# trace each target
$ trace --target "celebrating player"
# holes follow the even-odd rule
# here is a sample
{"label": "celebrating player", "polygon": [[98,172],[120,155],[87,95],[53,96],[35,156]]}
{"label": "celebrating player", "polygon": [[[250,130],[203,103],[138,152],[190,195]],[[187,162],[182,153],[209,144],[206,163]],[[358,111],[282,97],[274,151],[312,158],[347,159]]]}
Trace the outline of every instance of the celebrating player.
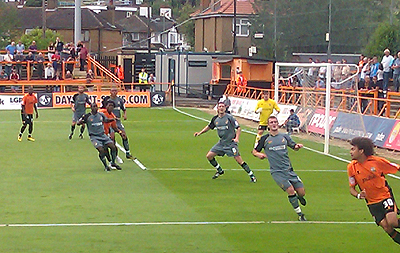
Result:
{"label": "celebrating player", "polygon": [[[376,224],[382,227],[387,234],[397,243],[400,244],[400,233],[393,228],[399,228],[400,223],[400,219],[397,218],[397,213],[398,209],[392,191],[385,178],[384,174],[395,173],[400,169],[399,165],[391,163],[387,160],[381,157],[373,156],[374,152],[374,145],[371,139],[361,137],[356,137],[351,140],[351,148],[350,153],[352,160],[348,165],[347,168],[349,178],[350,194],[358,199],[365,199],[370,212],[375,219]],[[359,190],[355,189],[358,185]]]}
{"label": "celebrating player", "polygon": [[27,140],[34,142],[36,140],[32,137],[33,127],[33,114],[35,110],[36,116],[37,119],[39,117],[37,109],[37,105],[36,105],[38,101],[36,96],[33,93],[33,88],[31,85],[28,89],[28,93],[24,95],[23,99],[22,100],[21,108],[22,128],[21,126],[20,132],[18,136],[18,141],[22,142],[22,136],[27,126],[28,125],[29,125],[28,134]]}
{"label": "celebrating player", "polygon": [[226,105],[221,101],[218,105],[217,110],[218,114],[212,118],[210,123],[199,132],[195,132],[194,135],[195,137],[200,135],[212,129],[217,128],[218,135],[220,139],[218,143],[213,146],[206,156],[209,161],[217,170],[215,174],[211,179],[215,179],[224,174],[224,171],[215,159],[216,156],[222,156],[226,155],[230,157],[234,157],[238,164],[247,172],[250,177],[250,180],[255,183],[256,181],[256,177],[250,169],[246,162],[245,163],[239,153],[238,147],[239,137],[241,132],[241,128],[235,118],[231,115],[226,113]]}
{"label": "celebrating player", "polygon": [[125,121],[127,119],[126,112],[126,108],[125,108],[123,99],[117,96],[118,92],[117,88],[116,87],[112,87],[110,91],[110,96],[106,96],[103,100],[103,104],[104,104],[108,101],[113,101],[115,106],[113,112],[116,117],[116,122],[118,129],[122,131],[124,134],[126,138],[124,139],[123,137],[123,144],[124,148],[126,151],[126,158],[128,159],[132,159],[133,157],[130,153],[128,137],[127,139],[126,135],[125,130],[123,125],[121,121],[121,109],[123,112],[123,117]]}
{"label": "celebrating player", "polygon": [[[77,121],[85,114],[86,108],[86,104],[91,105],[91,103],[89,97],[86,93],[84,93],[85,88],[83,85],[79,85],[78,88],[78,93],[74,94],[74,95],[71,101],[71,108],[73,112],[71,128],[71,132],[68,139],[72,139]],[[83,139],[83,133],[85,129],[85,126],[86,125],[82,124],[80,129],[80,133],[79,138]]]}
{"label": "celebrating player", "polygon": [[[305,215],[303,214],[299,205],[299,201],[303,206],[306,205],[304,185],[301,180],[293,170],[288,154],[288,146],[296,151],[303,147],[303,145],[294,142],[289,135],[285,134],[279,133],[279,127],[277,118],[274,116],[270,116],[268,120],[269,134],[262,136],[257,145],[252,152],[254,156],[263,159],[268,158],[270,166],[270,173],[277,184],[288,194],[288,198],[290,203],[298,215],[300,221],[306,221]],[[261,153],[263,148],[265,153]]]}
{"label": "celebrating player", "polygon": [[109,119],[102,113],[98,111],[98,107],[96,103],[91,103],[91,112],[83,116],[77,123],[79,125],[86,124],[88,128],[88,132],[92,143],[94,147],[98,150],[100,159],[103,164],[106,172],[112,169],[107,165],[106,156],[106,148],[109,148],[111,151],[111,166],[116,168],[117,170],[121,170],[121,167],[116,164],[115,161],[117,151],[116,147],[111,139],[106,135],[104,130],[103,123],[107,123],[116,120],[114,119]]}
{"label": "celebrating player", "polygon": [[279,113],[280,109],[277,104],[274,100],[269,98],[269,94],[268,91],[263,91],[263,99],[259,100],[257,103],[255,110],[256,113],[260,113],[260,118],[257,135],[256,138],[256,146],[258,141],[259,141],[265,130],[267,130],[268,124],[268,120],[271,115],[272,114],[274,109]]}

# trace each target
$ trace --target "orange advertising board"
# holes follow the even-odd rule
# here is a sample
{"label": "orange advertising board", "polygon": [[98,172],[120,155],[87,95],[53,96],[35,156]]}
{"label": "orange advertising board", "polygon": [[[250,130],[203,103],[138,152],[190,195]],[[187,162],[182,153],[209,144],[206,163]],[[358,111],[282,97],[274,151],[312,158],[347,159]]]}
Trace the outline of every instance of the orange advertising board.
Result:
{"label": "orange advertising board", "polygon": [[[122,98],[125,103],[125,107],[150,107],[151,105],[150,92],[118,92],[117,96]],[[71,93],[53,93],[53,107],[55,108],[70,107],[72,98],[75,93],[69,92]],[[97,103],[100,107],[103,98],[111,94],[107,91],[103,92],[86,92],[89,96],[91,101]]]}

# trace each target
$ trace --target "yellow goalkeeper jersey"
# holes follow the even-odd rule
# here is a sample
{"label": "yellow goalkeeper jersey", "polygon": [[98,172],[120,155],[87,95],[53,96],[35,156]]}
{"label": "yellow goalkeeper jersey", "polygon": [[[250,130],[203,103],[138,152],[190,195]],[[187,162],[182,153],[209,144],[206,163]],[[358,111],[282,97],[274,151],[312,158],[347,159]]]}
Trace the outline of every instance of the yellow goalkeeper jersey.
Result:
{"label": "yellow goalkeeper jersey", "polygon": [[274,108],[277,112],[280,112],[280,109],[277,104],[273,99],[268,99],[267,101],[263,99],[259,100],[255,109],[256,112],[259,108],[262,108],[262,111],[260,113],[260,120],[259,125],[266,126],[268,125],[268,119],[273,112]]}

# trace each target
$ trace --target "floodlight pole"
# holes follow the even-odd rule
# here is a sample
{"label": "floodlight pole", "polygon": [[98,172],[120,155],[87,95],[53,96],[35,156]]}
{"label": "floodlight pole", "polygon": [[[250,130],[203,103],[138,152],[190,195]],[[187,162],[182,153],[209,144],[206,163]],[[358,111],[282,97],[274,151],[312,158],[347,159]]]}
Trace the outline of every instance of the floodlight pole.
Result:
{"label": "floodlight pole", "polygon": [[237,53],[237,44],[236,27],[237,11],[237,0],[235,0],[233,1],[234,5],[233,22],[233,49],[232,51],[235,56]]}
{"label": "floodlight pole", "polygon": [[74,34],[74,39],[75,47],[81,39],[81,0],[75,0],[75,17]]}
{"label": "floodlight pole", "polygon": [[332,0],[329,0],[328,11],[328,34],[326,35],[326,39],[328,43],[327,53],[327,57],[328,59],[331,58],[331,25],[332,7]]}

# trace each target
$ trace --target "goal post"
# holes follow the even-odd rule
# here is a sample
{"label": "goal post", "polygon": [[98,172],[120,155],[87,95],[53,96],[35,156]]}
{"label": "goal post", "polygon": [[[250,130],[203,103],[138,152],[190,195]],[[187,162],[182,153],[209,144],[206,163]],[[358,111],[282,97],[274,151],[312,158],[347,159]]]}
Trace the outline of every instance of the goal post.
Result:
{"label": "goal post", "polygon": [[[275,63],[274,84],[274,95],[276,101],[280,101],[280,86],[284,83],[290,83],[295,86],[302,88],[302,101],[299,107],[311,107],[315,106],[314,109],[321,99],[317,92],[323,93],[325,100],[325,102],[323,106],[325,119],[324,120],[324,130],[323,134],[324,138],[324,148],[323,152],[328,155],[329,151],[330,135],[330,117],[332,100],[331,102],[331,92],[332,86],[337,88],[346,85],[350,82],[356,85],[353,89],[358,90],[357,82],[352,82],[359,72],[358,66],[354,64],[347,64],[315,63],[299,63],[277,62]],[[317,84],[318,83],[325,87],[320,89]],[[354,92],[357,97],[359,92]],[[314,101],[316,103],[310,103],[310,101]],[[339,74],[339,71],[344,72]],[[318,96],[319,98],[317,103]]]}

